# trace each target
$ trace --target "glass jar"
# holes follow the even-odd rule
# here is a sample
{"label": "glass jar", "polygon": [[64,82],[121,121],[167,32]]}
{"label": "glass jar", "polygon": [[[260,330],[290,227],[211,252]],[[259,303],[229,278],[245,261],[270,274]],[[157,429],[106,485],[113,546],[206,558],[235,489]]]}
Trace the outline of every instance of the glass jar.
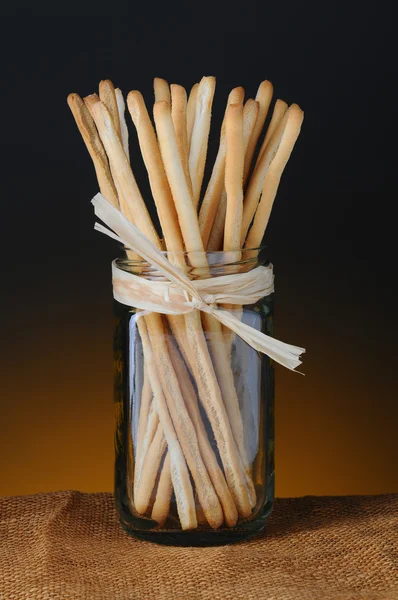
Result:
{"label": "glass jar", "polygon": [[[274,372],[272,360],[258,352],[208,314],[194,310],[186,315],[171,316],[152,313],[143,316],[139,310],[114,301],[114,346],[116,421],[115,500],[121,524],[128,533],[140,539],[168,545],[201,546],[229,544],[248,538],[262,531],[272,508],[274,493]],[[187,266],[185,272],[192,280],[248,271],[260,265],[267,265],[262,250],[241,251],[238,262],[231,252],[206,253],[209,268],[205,274]],[[240,306],[223,305],[246,324],[271,336],[273,331],[273,294],[252,305]],[[114,261],[119,268],[148,279],[161,279],[160,275],[146,263],[125,257]],[[189,265],[187,254],[183,261]]]}

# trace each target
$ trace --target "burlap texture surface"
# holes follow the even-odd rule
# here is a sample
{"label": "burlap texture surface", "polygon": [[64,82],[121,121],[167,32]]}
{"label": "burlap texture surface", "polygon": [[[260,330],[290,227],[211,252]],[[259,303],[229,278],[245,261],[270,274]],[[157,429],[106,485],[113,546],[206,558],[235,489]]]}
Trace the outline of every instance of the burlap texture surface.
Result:
{"label": "burlap texture surface", "polygon": [[182,548],[164,547],[135,540],[124,533],[117,520],[111,493],[87,494],[73,491],[0,499],[0,600],[77,600],[184,599],[223,600],[227,599],[308,600],[398,600],[398,495],[358,497],[311,497],[277,500],[266,533],[250,541],[227,547],[205,548]]}

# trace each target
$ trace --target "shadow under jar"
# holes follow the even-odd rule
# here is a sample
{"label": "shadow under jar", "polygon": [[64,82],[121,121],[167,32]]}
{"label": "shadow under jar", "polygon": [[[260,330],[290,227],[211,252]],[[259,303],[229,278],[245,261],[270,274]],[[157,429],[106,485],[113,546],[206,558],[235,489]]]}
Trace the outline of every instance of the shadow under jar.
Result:
{"label": "shadow under jar", "polygon": [[[115,446],[115,500],[120,521],[125,530],[134,537],[166,545],[197,546],[224,545],[246,539],[261,532],[271,511],[274,497],[274,372],[272,359],[258,352],[231,331],[221,326],[212,315],[195,310],[186,315],[171,316],[154,313],[139,316],[141,311],[114,300],[114,386],[117,409]],[[260,265],[268,266],[262,249],[238,252],[218,252],[205,253],[209,267],[206,271],[189,267],[189,254],[177,260],[186,264],[183,272],[192,280],[247,272]],[[250,306],[223,305],[244,323],[268,335],[273,335],[273,293]],[[120,269],[148,279],[160,281],[165,278],[147,263],[123,257],[114,262]]]}

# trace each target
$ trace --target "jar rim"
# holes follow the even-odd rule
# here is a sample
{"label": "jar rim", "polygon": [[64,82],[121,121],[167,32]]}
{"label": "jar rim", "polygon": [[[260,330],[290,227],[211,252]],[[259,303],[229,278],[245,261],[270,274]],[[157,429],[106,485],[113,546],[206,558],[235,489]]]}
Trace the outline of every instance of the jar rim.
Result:
{"label": "jar rim", "polygon": [[[218,251],[192,251],[172,252],[164,250],[158,250],[164,256],[181,256],[189,258],[189,256],[196,255],[205,255],[214,259],[218,257],[226,257],[224,258],[232,257],[238,253],[257,253],[251,257],[252,259],[260,257],[269,247],[268,245],[262,245],[255,248],[244,248],[237,250],[232,250],[226,251],[222,250]],[[116,262],[120,261],[137,264],[137,265],[149,263],[144,259],[131,259],[124,256],[115,258]],[[125,252],[131,250],[128,246],[120,246],[121,250]],[[241,258],[240,260],[233,261],[237,263],[241,262]],[[209,262],[212,264],[213,260]]]}
{"label": "jar rim", "polygon": [[[186,264],[182,268],[186,275],[193,278],[197,278],[220,275],[232,274],[251,270],[259,266],[265,266],[270,264],[270,259],[263,253],[267,246],[263,246],[256,248],[245,248],[240,250],[228,251],[216,251],[206,252],[196,251],[173,253],[166,251],[160,251],[164,256],[173,255],[174,257],[183,256],[185,261],[178,261],[180,269],[183,262]],[[123,270],[136,273],[142,276],[157,277],[164,277],[159,273],[158,269],[145,260],[132,259],[127,256],[123,256],[115,259],[114,264]],[[196,267],[191,264],[190,258],[194,256],[206,255],[207,261],[207,267]],[[124,251],[129,250],[129,248],[122,246]]]}

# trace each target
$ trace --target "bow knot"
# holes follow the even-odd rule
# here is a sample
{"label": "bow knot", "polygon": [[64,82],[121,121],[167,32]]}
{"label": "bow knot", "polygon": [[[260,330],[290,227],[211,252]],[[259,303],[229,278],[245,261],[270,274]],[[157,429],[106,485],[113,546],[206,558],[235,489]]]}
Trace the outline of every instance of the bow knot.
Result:
{"label": "bow knot", "polygon": [[200,295],[197,297],[192,297],[191,301],[186,303],[186,304],[194,309],[200,310],[200,311],[212,314],[217,307],[216,297],[212,294],[203,293],[205,294]]}
{"label": "bow knot", "polygon": [[193,299],[193,305],[196,309],[212,314],[217,307],[217,300],[214,294],[205,293],[200,295],[200,299]]}

